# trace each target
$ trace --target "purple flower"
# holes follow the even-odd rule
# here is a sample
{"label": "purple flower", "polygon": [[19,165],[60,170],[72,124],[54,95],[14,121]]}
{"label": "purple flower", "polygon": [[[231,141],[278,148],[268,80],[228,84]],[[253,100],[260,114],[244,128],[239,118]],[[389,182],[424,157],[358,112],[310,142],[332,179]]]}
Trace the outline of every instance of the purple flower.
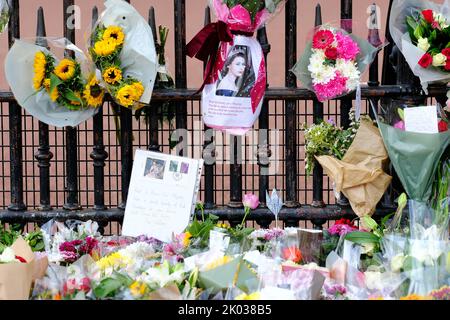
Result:
{"label": "purple flower", "polygon": [[341,285],[337,284],[338,285],[329,286],[325,286],[325,290],[328,295],[336,296],[337,295],[345,295],[347,291],[345,287]]}
{"label": "purple flower", "polygon": [[332,124],[330,125],[336,126],[336,124],[334,120],[335,119],[329,118],[327,121],[327,123]]}

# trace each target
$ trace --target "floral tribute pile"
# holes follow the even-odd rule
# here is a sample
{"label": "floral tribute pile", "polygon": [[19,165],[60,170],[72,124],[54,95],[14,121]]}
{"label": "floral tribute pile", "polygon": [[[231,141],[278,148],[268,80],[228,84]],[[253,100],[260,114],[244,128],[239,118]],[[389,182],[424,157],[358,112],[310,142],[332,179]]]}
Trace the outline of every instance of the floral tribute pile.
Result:
{"label": "floral tribute pile", "polygon": [[[424,231],[430,237],[417,239],[415,232],[424,226],[418,221],[402,215],[408,199],[402,194],[397,212],[384,218],[380,224],[368,216],[353,220],[343,218],[322,232],[296,228],[251,229],[245,226],[245,217],[241,224],[234,227],[219,222],[218,217],[204,213],[202,205],[198,205],[202,219],[194,218],[183,234],[173,235],[172,241],[165,243],[150,237],[101,236],[96,222],[68,221],[64,223],[51,220],[38,231],[25,235],[25,240],[40,258],[45,257],[49,264],[43,273],[34,279],[29,299],[46,300],[96,300],[109,299],[132,300],[210,300],[296,300],[395,300],[449,300],[450,247],[441,224],[432,226]],[[21,235],[18,228],[9,230],[1,228],[0,281],[2,264],[14,268],[26,262],[11,249],[11,244]],[[258,196],[245,195],[246,216],[259,205]],[[445,220],[448,227],[448,205]]]}

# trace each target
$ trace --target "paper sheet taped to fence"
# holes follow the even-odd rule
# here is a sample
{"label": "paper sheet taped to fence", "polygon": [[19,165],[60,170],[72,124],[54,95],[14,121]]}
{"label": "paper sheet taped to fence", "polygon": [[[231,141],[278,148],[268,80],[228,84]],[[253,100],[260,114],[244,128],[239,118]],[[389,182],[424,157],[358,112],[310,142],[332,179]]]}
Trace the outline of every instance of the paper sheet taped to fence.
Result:
{"label": "paper sheet taped to fence", "polygon": [[188,225],[191,214],[194,212],[203,164],[203,160],[197,160],[141,150],[137,150],[135,157],[125,213],[122,235],[135,237],[142,235],[150,236],[162,241],[169,242],[173,233],[180,234]]}

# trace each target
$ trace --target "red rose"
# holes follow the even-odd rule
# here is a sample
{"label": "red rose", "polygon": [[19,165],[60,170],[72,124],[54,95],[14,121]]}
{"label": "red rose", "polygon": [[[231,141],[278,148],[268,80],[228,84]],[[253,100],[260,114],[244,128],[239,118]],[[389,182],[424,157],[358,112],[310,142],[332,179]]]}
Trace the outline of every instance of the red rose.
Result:
{"label": "red rose", "polygon": [[442,54],[446,56],[446,57],[450,57],[450,48],[446,48],[442,50]]}
{"label": "red rose", "polygon": [[450,59],[447,59],[447,60],[446,64],[444,68],[446,69],[444,70],[450,71]]}
{"label": "red rose", "polygon": [[426,21],[431,24],[434,22],[433,11],[431,10],[423,10],[422,13],[423,16]]}
{"label": "red rose", "polygon": [[444,132],[448,131],[448,126],[447,122],[446,122],[442,120],[440,120],[438,124],[439,132]]}
{"label": "red rose", "polygon": [[330,47],[332,48],[327,48],[325,52],[325,54],[326,58],[332,60],[336,60],[338,55],[338,53],[337,48]]}
{"label": "red rose", "polygon": [[432,63],[433,59],[431,55],[427,53],[422,56],[418,63],[421,67],[426,68],[428,68]]}

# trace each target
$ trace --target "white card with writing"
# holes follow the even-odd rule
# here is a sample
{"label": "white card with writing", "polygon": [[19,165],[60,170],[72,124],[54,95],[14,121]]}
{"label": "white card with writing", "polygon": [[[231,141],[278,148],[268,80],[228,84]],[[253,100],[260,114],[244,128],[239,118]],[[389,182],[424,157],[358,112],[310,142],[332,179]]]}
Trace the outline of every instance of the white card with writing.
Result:
{"label": "white card with writing", "polygon": [[405,121],[405,130],[409,132],[424,133],[434,134],[439,132],[438,128],[437,107],[435,106],[427,106],[423,107],[413,107],[404,109]]}
{"label": "white card with writing", "polygon": [[195,210],[197,196],[200,184],[203,161],[142,150],[137,150],[135,156],[124,219],[122,235],[136,237],[142,235],[150,236],[165,242],[171,241],[172,235],[182,233],[188,225],[191,217]]}

